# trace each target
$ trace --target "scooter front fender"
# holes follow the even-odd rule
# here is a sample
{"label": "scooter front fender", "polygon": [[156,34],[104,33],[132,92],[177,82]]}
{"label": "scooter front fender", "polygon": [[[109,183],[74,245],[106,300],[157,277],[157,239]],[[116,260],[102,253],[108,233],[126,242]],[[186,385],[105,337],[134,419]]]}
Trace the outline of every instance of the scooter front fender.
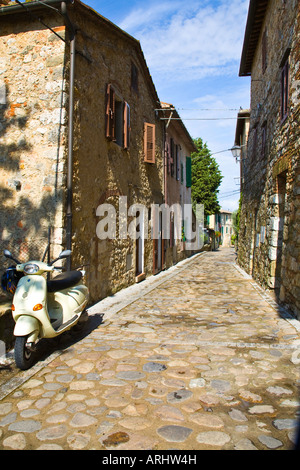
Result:
{"label": "scooter front fender", "polygon": [[30,342],[34,342],[37,338],[40,330],[40,325],[39,321],[35,318],[28,315],[21,315],[18,319],[15,325],[14,332],[14,336],[29,336],[30,334]]}

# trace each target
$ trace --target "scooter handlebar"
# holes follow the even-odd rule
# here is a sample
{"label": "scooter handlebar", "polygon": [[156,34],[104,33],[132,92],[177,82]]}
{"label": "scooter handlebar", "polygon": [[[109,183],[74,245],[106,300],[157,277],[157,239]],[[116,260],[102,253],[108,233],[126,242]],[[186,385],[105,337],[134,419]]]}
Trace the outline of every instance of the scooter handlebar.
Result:
{"label": "scooter handlebar", "polygon": [[[19,272],[23,272],[26,274],[41,274],[44,272],[51,272],[54,270],[54,266],[51,266],[43,262],[39,261],[32,261],[21,264],[17,264],[16,269]],[[28,271],[28,270],[29,265],[31,267],[35,266],[35,269],[33,270]]]}

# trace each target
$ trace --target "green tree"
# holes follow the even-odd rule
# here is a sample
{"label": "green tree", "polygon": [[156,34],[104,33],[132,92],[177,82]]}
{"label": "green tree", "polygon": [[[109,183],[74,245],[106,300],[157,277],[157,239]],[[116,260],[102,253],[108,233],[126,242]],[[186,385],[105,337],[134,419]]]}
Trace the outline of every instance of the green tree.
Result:
{"label": "green tree", "polygon": [[216,161],[209,150],[206,143],[203,143],[202,138],[193,139],[198,151],[191,154],[192,160],[192,197],[193,205],[198,204],[203,204],[204,208],[205,216],[217,213],[219,212],[221,208],[218,201],[218,189],[221,183],[223,177]]}

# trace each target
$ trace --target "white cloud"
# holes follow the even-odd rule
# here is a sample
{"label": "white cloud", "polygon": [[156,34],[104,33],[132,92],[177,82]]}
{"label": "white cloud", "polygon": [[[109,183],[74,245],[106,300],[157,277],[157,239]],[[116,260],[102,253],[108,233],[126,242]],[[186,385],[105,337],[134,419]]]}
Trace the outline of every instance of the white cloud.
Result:
{"label": "white cloud", "polygon": [[[244,78],[237,78],[245,29],[249,0],[191,0],[187,2],[182,0],[150,0],[141,7],[134,7],[118,26],[139,39],[160,98],[175,105],[179,113],[192,137],[202,137],[211,152],[216,153],[232,147],[235,135],[237,108],[249,106],[249,81]],[[214,155],[224,177],[220,190],[219,200],[223,208],[232,210],[238,208],[238,188],[239,166],[235,162],[230,151]],[[213,120],[213,119],[229,117],[233,119]],[[142,4],[140,0],[135,5]]]}
{"label": "white cloud", "polygon": [[200,79],[208,76],[225,75],[232,73],[233,67],[235,71],[240,58],[249,0],[233,0],[229,2],[223,0],[216,2],[195,1],[185,2],[181,1],[175,2],[163,1],[159,3],[151,3],[143,8],[132,11],[122,22],[120,26],[140,40],[149,66],[152,71],[170,80],[191,80]]}

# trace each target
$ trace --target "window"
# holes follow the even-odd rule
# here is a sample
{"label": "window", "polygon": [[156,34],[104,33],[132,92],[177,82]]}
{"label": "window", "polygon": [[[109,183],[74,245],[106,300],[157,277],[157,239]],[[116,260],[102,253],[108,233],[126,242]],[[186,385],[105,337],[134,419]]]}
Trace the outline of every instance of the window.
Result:
{"label": "window", "polygon": [[144,126],[144,158],[145,162],[150,163],[155,163],[155,125],[153,124],[145,123]]}
{"label": "window", "polygon": [[125,149],[129,149],[130,139],[130,108],[129,104],[120,97],[119,97],[111,84],[108,84],[106,91],[106,110],[105,133],[107,138]]}
{"label": "window", "polygon": [[186,187],[188,188],[192,186],[192,164],[191,157],[186,156]]}
{"label": "window", "polygon": [[289,89],[289,58],[285,58],[281,71],[281,120],[285,120],[288,114]]}
{"label": "window", "polygon": [[264,74],[267,68],[267,31],[265,30],[263,34],[262,41],[262,71]]}
{"label": "window", "polygon": [[138,92],[138,70],[135,64],[132,61],[131,66],[131,88],[136,92]]}

